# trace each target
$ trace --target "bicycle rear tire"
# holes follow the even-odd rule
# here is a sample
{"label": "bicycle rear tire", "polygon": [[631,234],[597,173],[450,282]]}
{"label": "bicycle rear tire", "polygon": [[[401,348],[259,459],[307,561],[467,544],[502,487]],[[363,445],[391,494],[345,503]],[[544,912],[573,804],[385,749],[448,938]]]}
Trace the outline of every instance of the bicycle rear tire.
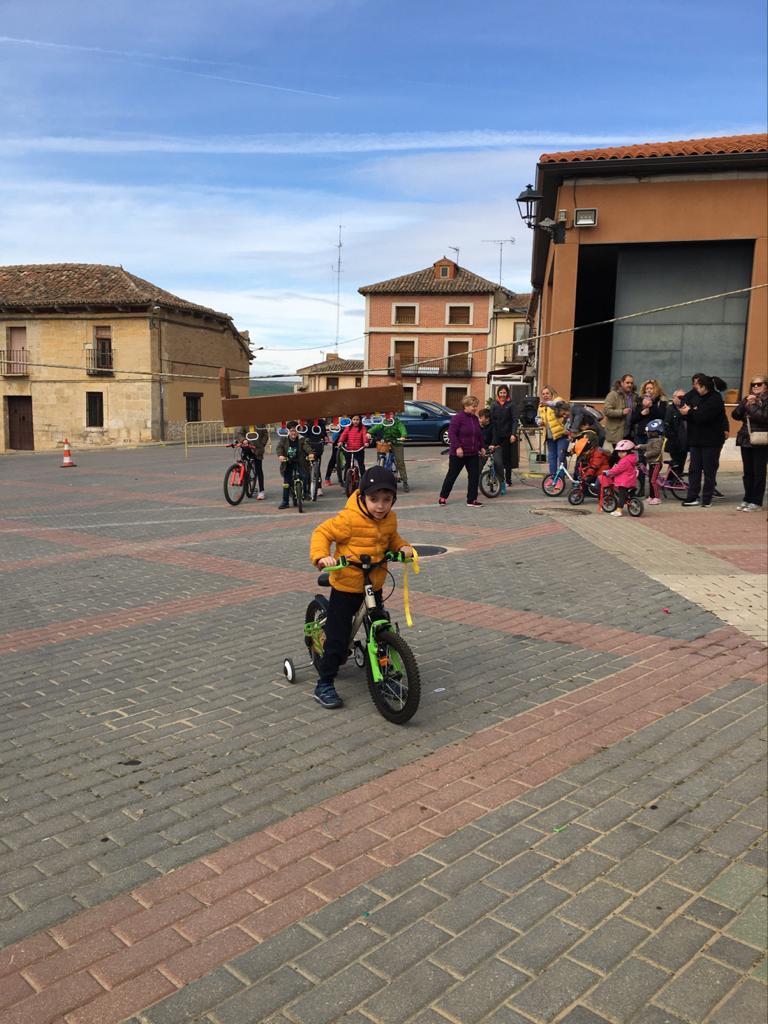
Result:
{"label": "bicycle rear tire", "polygon": [[230,505],[237,506],[242,500],[246,493],[247,471],[241,463],[234,463],[228,467],[224,477],[224,482],[223,486],[225,499]]}
{"label": "bicycle rear tire", "polygon": [[312,502],[317,502],[318,492],[320,487],[319,476],[319,465],[315,465],[313,468],[310,481],[310,498]]}
{"label": "bicycle rear tire", "polygon": [[329,605],[326,599],[319,594],[308,605],[305,614],[305,624],[316,623],[318,628],[317,643],[310,641],[305,630],[305,641],[307,645],[310,659],[314,667],[318,672],[324,648],[325,636],[324,628],[327,617]]}
{"label": "bicycle rear tire", "polygon": [[567,498],[569,504],[576,506],[581,505],[585,499],[584,489],[580,486],[574,486],[569,492]]}
{"label": "bicycle rear tire", "polygon": [[394,724],[403,725],[411,719],[419,707],[421,690],[419,669],[414,655],[406,641],[400,634],[387,630],[379,634],[379,644],[385,647],[388,664],[382,667],[384,678],[380,683],[374,680],[369,658],[366,656],[366,668],[370,695],[376,708],[383,717]]}
{"label": "bicycle rear tire", "polygon": [[680,484],[675,484],[669,483],[662,489],[665,491],[670,491],[675,499],[681,502],[686,499],[688,491],[688,481],[684,478],[680,476]]}
{"label": "bicycle rear tire", "polygon": [[633,496],[628,499],[626,505],[629,515],[636,518],[642,516],[644,511],[644,504],[641,498],[637,496]]}
{"label": "bicycle rear tire", "polygon": [[345,478],[345,490],[347,497],[351,496],[357,488],[359,483],[359,472],[356,467],[350,467],[347,472]]}
{"label": "bicycle rear tire", "polygon": [[615,494],[609,492],[604,494],[602,501],[602,508],[604,513],[611,513],[619,506]]}
{"label": "bicycle rear tire", "polygon": [[494,498],[500,494],[501,488],[501,483],[497,474],[486,468],[480,475],[479,484],[480,489],[484,496],[488,498]]}
{"label": "bicycle rear tire", "polygon": [[303,511],[304,487],[304,483],[300,475],[297,473],[294,479],[293,484],[294,500],[299,513],[300,515]]}
{"label": "bicycle rear tire", "polygon": [[547,496],[558,496],[563,492],[565,484],[564,476],[559,476],[550,474],[542,480],[542,489]]}

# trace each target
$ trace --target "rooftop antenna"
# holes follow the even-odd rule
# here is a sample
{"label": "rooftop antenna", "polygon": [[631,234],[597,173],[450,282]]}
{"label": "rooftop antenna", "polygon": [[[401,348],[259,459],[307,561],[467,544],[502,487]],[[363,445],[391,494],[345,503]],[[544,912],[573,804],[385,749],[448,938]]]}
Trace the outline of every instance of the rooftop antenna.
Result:
{"label": "rooftop antenna", "polygon": [[339,225],[339,233],[337,247],[338,252],[337,261],[333,269],[337,276],[336,289],[336,322],[335,351],[338,353],[340,330],[340,288],[341,280],[342,258],[341,252],[342,248],[342,225]]}
{"label": "rooftop antenna", "polygon": [[455,261],[458,266],[459,263],[459,255],[460,251],[459,247],[448,246],[450,250],[455,252],[456,256],[456,260]]}
{"label": "rooftop antenna", "polygon": [[515,240],[514,238],[507,238],[503,239],[489,239],[483,240],[484,242],[499,245],[499,286],[502,287],[502,272],[503,246],[506,244],[514,244]]}

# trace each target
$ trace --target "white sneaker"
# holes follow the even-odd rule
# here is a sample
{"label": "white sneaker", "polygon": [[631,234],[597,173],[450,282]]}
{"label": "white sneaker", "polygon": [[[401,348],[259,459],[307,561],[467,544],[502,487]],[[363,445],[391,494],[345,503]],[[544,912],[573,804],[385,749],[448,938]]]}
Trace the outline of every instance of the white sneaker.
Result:
{"label": "white sneaker", "polygon": [[755,512],[760,510],[762,507],[754,503],[748,503],[743,507],[742,511],[749,512]]}
{"label": "white sneaker", "polygon": [[608,514],[612,516],[623,517],[623,513],[622,510],[617,508],[617,509]]}
{"label": "white sneaker", "polygon": [[735,510],[742,511],[746,508],[749,503],[745,501],[741,501],[737,506]]}
{"label": "white sneaker", "polygon": [[266,496],[264,491],[259,491],[257,495],[257,500],[264,500]]}
{"label": "white sneaker", "polygon": [[323,492],[322,488],[318,488],[317,493],[318,496],[323,496]]}

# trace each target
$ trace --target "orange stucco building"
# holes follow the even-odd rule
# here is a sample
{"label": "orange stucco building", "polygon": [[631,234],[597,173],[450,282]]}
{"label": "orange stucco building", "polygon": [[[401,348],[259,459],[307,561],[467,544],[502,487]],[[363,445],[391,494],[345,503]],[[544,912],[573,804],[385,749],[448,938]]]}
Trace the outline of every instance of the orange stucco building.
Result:
{"label": "orange stucco building", "polygon": [[[532,260],[532,327],[543,335],[562,332],[539,341],[537,385],[550,384],[564,397],[601,401],[616,378],[626,372],[659,379],[667,393],[681,385],[688,386],[693,371],[720,375],[729,385],[728,399],[733,400],[751,374],[767,372],[768,289],[756,287],[768,283],[768,135],[750,135],[545,154],[538,163],[535,191],[539,194]],[[725,292],[737,294],[636,317],[630,315]],[[599,324],[617,317],[628,317],[615,323]]]}

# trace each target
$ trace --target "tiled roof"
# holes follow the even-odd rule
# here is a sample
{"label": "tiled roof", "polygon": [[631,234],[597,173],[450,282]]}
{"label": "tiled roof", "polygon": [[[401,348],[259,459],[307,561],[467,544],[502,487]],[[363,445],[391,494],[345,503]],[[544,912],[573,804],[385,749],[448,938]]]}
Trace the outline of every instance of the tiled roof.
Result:
{"label": "tiled roof", "polygon": [[181,310],[201,312],[231,321],[228,315],[188,301],[126,271],[122,267],[97,264],[42,264],[28,265],[0,266],[0,309],[38,309],[67,308],[76,309],[89,306],[108,307],[146,307],[152,303]]}
{"label": "tiled roof", "polygon": [[768,152],[768,134],[758,134],[718,137],[666,142],[660,142],[595,149],[550,153],[542,154],[539,163],[560,163],[627,160],[651,158],[660,158],[723,155]]}
{"label": "tiled roof", "polygon": [[434,266],[402,276],[362,287],[357,290],[363,295],[384,293],[397,294],[439,294],[443,293],[482,294],[494,293],[500,288],[498,284],[474,274],[462,267],[458,267],[454,278],[436,278]]}
{"label": "tiled roof", "polygon": [[330,359],[298,369],[295,373],[309,375],[336,374],[345,374],[362,373],[364,366],[364,360]]}

